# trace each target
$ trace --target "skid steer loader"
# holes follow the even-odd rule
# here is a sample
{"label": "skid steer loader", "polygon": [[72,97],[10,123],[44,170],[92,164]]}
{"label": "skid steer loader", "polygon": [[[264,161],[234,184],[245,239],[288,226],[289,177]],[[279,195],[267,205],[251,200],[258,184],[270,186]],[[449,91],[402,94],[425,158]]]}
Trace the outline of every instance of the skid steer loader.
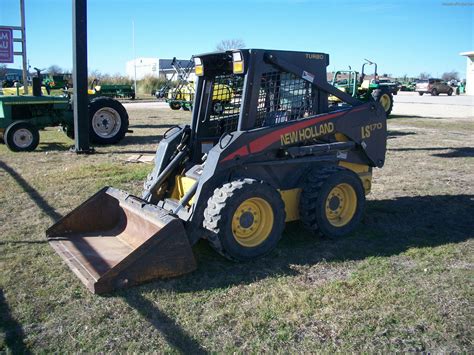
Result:
{"label": "skid steer loader", "polygon": [[[311,231],[338,238],[353,231],[361,219],[367,194],[371,188],[372,167],[383,167],[386,148],[386,115],[378,101],[362,102],[327,83],[326,74],[329,58],[328,54],[254,49],[246,49],[195,55],[197,80],[191,124],[174,127],[167,131],[157,149],[154,168],[145,181],[143,195],[138,197],[110,187],[105,187],[47,230],[48,241],[92,292],[104,293],[162,277],[172,277],[193,271],[197,266],[191,248],[200,238],[206,238],[216,251],[230,259],[244,261],[269,253],[281,238],[286,222],[300,220]],[[235,96],[222,112],[212,111],[212,96],[224,85],[235,87]],[[328,94],[341,99],[337,104],[329,105]]]}

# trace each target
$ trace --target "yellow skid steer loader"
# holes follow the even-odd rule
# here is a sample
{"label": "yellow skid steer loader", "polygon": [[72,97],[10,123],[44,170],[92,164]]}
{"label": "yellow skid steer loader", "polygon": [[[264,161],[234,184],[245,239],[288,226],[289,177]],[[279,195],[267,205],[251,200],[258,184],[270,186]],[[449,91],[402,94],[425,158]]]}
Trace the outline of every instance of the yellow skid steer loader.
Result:
{"label": "yellow skid steer loader", "polygon": [[[206,239],[217,252],[232,260],[245,261],[265,255],[274,249],[282,235],[286,222],[300,220],[309,231],[329,236],[342,236],[352,232],[361,220],[365,204],[365,196],[371,189],[372,168],[384,165],[386,146],[386,115],[381,105],[376,101],[362,102],[327,83],[326,74],[329,58],[328,54],[254,49],[246,49],[205,54],[194,57],[198,77],[191,124],[174,127],[167,131],[157,150],[154,168],[145,182],[142,196],[138,197],[110,187],[102,189],[47,230],[46,234],[50,244],[91,291],[100,294],[159,278],[176,276],[193,271],[197,267],[191,247],[201,238]],[[213,97],[228,86],[234,93],[231,101],[220,112],[212,109]],[[340,99],[333,105],[327,100],[330,94]]]}

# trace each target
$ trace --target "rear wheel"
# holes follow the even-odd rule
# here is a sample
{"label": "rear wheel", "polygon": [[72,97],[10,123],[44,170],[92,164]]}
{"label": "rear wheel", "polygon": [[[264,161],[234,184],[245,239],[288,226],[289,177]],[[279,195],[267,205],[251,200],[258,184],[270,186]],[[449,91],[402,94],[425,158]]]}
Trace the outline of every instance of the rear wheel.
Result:
{"label": "rear wheel", "polygon": [[89,106],[90,126],[90,141],[97,144],[114,144],[123,139],[128,129],[129,122],[127,112],[121,103],[111,98],[101,97],[91,101]]}
{"label": "rear wheel", "polygon": [[285,211],[284,204],[277,190],[263,182],[252,179],[241,179],[226,184],[215,190],[213,195],[208,201],[207,207],[204,212],[204,227],[213,234],[208,238],[212,247],[227,258],[238,260],[250,260],[266,254],[275,248],[281,236],[285,226]]}
{"label": "rear wheel", "polygon": [[302,189],[300,200],[300,218],[306,228],[315,233],[319,233],[326,236],[333,237],[339,237],[347,234],[353,231],[359,223],[362,217],[365,206],[365,195],[363,186],[359,177],[353,172],[343,168],[335,167],[326,169],[311,171],[306,180]]}
{"label": "rear wheel", "polygon": [[431,92],[431,95],[434,96],[438,96],[439,94],[437,90],[435,89],[434,88]]}
{"label": "rear wheel", "polygon": [[39,143],[39,134],[38,129],[34,126],[27,122],[15,122],[10,125],[7,128],[4,135],[4,139],[6,144],[9,149],[16,152],[25,151],[31,151],[35,150]]}
{"label": "rear wheel", "polygon": [[420,96],[423,96],[424,93],[422,92],[418,92]]}
{"label": "rear wheel", "polygon": [[387,116],[391,113],[393,106],[393,95],[389,92],[378,89],[377,89],[372,92],[372,95],[375,101],[379,102],[382,106]]}

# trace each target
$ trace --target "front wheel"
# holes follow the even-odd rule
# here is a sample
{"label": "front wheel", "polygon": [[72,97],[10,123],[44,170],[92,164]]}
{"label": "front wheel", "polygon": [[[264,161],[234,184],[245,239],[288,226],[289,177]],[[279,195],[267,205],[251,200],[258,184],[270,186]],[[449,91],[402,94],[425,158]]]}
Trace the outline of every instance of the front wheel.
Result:
{"label": "front wheel", "polygon": [[179,102],[172,101],[174,102],[170,102],[169,104],[169,107],[173,110],[178,110],[182,107],[181,106]]}
{"label": "front wheel", "polygon": [[435,89],[434,88],[431,92],[431,95],[434,96],[438,96],[439,94],[437,90]]}
{"label": "front wheel", "polygon": [[453,89],[450,89],[447,94],[449,95],[447,96],[452,96],[453,92]]}
{"label": "front wheel", "polygon": [[208,239],[214,249],[229,259],[238,260],[250,260],[266,254],[275,248],[283,232],[286,214],[284,204],[278,191],[264,182],[252,179],[240,179],[223,185],[215,190],[213,196],[208,200],[207,207],[204,212],[204,219],[203,226],[212,233]]}
{"label": "front wheel", "polygon": [[128,129],[129,121],[127,112],[121,103],[114,99],[104,97],[100,97],[91,101],[89,106],[90,126],[90,141],[97,144],[114,144],[123,139]]}
{"label": "front wheel", "polygon": [[422,92],[418,92],[419,94],[419,96],[423,96],[424,93]]}
{"label": "front wheel", "polygon": [[343,168],[338,167],[328,168],[329,169],[315,170],[311,171],[307,177],[302,189],[300,200],[300,218],[306,228],[315,233],[319,233],[326,236],[333,237],[340,237],[346,235],[354,230],[361,220],[365,206],[365,195],[363,186],[359,177],[353,172]]}
{"label": "front wheel", "polygon": [[14,122],[8,126],[5,132],[4,138],[7,146],[10,150],[15,152],[26,151],[31,151],[35,150],[39,143],[39,133],[37,128],[31,124],[27,122]]}

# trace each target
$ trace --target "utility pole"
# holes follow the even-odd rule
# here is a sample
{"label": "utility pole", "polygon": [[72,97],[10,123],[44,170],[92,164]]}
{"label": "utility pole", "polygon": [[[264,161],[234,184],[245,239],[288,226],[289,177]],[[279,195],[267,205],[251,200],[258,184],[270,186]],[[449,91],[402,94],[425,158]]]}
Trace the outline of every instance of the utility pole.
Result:
{"label": "utility pole", "polygon": [[136,75],[137,77],[136,68],[136,61],[135,42],[135,28],[134,19],[132,22],[132,40],[133,54],[134,60],[133,58],[134,64],[134,90],[136,96],[137,94],[137,82]]}
{"label": "utility pole", "polygon": [[23,66],[22,74],[23,80],[24,94],[27,95],[28,93],[28,70],[26,46],[26,38],[25,15],[25,5],[24,0],[20,0],[21,25],[21,29],[22,57],[22,68]]}
{"label": "utility pole", "polygon": [[87,39],[87,0],[72,0],[73,4],[73,56],[73,71],[74,93],[73,101],[74,119],[75,144],[74,151],[78,154],[88,154],[94,151],[89,144],[89,135],[88,88]]}

